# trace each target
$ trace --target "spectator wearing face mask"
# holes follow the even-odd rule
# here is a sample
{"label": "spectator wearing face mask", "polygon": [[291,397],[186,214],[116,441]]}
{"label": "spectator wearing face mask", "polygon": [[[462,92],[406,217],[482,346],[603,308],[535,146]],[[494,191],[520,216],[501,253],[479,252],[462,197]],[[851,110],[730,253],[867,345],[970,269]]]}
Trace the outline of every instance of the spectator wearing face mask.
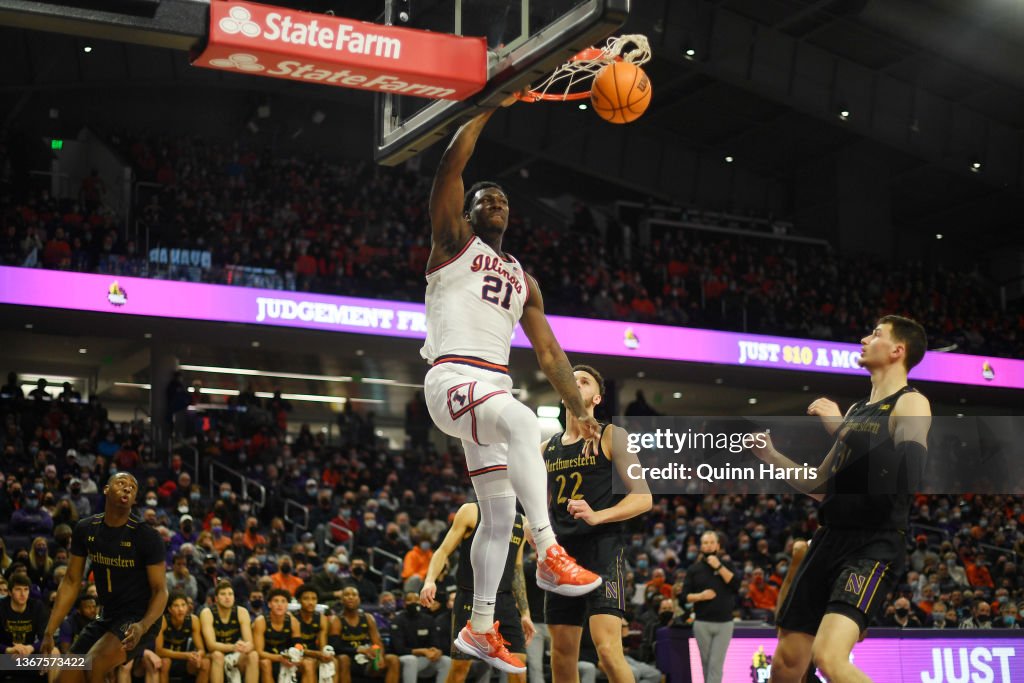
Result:
{"label": "spectator wearing face mask", "polygon": [[342,566],[340,559],[335,556],[329,556],[325,562],[322,569],[314,575],[309,584],[316,592],[319,602],[326,604],[332,604],[340,599],[345,583],[341,576]]}
{"label": "spectator wearing face mask", "polygon": [[291,594],[304,582],[294,572],[294,565],[291,557],[286,554],[281,554],[278,559],[278,571],[271,576],[273,588],[280,588],[286,590]]}
{"label": "spectator wearing face mask", "polygon": [[67,500],[74,506],[77,511],[79,518],[83,518],[92,515],[92,507],[91,502],[87,496],[83,493],[82,480],[78,478],[74,478],[70,480],[68,492],[63,498]]}
{"label": "spectator wearing face mask", "polygon": [[39,493],[33,488],[24,492],[24,506],[18,509],[12,514],[8,530],[9,534],[16,535],[34,536],[41,535],[50,535],[53,528],[53,520],[49,512],[40,505]]}
{"label": "spectator wearing face mask", "polygon": [[911,609],[910,601],[904,597],[900,597],[894,602],[892,614],[887,616],[885,626],[896,628],[922,628],[921,621]]}
{"label": "spectator wearing face mask", "polygon": [[179,531],[172,536],[170,544],[169,551],[172,555],[180,550],[182,545],[188,543],[194,545],[198,542],[198,534],[195,529],[193,517],[189,514],[183,514],[179,520]]}
{"label": "spectator wearing face mask", "polygon": [[344,504],[338,508],[338,514],[331,519],[330,524],[330,528],[331,536],[336,543],[344,543],[354,538],[355,534],[359,531],[360,527],[359,521],[352,514],[351,508],[348,504]]}
{"label": "spectator wearing face mask", "polygon": [[369,548],[378,546],[385,537],[376,513],[369,511],[364,511],[362,523],[360,528],[356,535],[355,542],[356,547]]}
{"label": "spectator wearing face mask", "polygon": [[968,552],[965,556],[966,575],[971,586],[977,588],[994,588],[995,585],[988,567],[986,558],[980,553],[976,556],[971,556]]}
{"label": "spectator wearing face mask", "polygon": [[379,591],[376,585],[367,575],[367,563],[365,559],[358,557],[351,561],[350,577],[343,579],[343,587],[347,587],[351,586],[357,589],[362,599],[368,604],[373,604],[377,602]]}
{"label": "spectator wearing face mask", "polygon": [[258,518],[254,516],[250,516],[246,518],[244,535],[243,536],[243,542],[251,551],[255,551],[258,544],[267,544],[267,538],[258,532],[259,522]]}
{"label": "spectator wearing face mask", "polygon": [[930,618],[930,624],[932,628],[940,629],[955,628],[955,625],[947,622],[947,605],[940,600],[933,603],[932,608],[932,612]]}
{"label": "spectator wearing face mask", "polygon": [[261,567],[258,559],[254,556],[250,556],[245,561],[243,570],[231,579],[232,583],[232,587],[236,595],[241,597],[247,605],[250,594],[259,590],[259,582],[264,573]]}
{"label": "spectator wearing face mask", "polygon": [[210,529],[213,540],[213,549],[219,555],[223,553],[231,544],[231,537],[225,533],[225,529],[221,519],[217,517],[213,517],[210,521]]}
{"label": "spectator wearing face mask", "polygon": [[433,552],[429,539],[420,539],[418,533],[414,533],[415,546],[405,554],[401,575],[406,593],[418,593],[422,587]]}
{"label": "spectator wearing face mask", "polygon": [[975,605],[971,616],[961,622],[960,629],[989,629],[993,627],[991,616],[991,607],[987,601],[979,600]]}

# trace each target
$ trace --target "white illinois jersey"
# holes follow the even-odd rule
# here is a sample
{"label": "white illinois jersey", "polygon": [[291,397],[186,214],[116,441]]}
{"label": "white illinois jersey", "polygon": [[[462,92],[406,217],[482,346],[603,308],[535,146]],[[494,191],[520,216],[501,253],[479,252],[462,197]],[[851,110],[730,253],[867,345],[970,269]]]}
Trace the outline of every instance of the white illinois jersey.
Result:
{"label": "white illinois jersey", "polygon": [[475,234],[455,256],[427,272],[426,305],[427,338],[420,354],[431,364],[446,356],[466,357],[504,366],[508,363],[512,334],[529,298],[529,288],[526,275],[518,261],[512,257],[502,258]]}

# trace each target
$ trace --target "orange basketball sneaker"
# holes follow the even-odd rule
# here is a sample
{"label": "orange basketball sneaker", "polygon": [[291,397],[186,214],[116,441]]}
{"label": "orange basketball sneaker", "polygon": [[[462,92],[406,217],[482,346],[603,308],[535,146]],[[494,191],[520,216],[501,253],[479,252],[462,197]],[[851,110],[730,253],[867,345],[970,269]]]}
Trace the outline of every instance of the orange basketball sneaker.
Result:
{"label": "orange basketball sneaker", "polygon": [[480,659],[491,666],[503,671],[516,674],[525,673],[527,669],[519,660],[510,654],[506,647],[509,643],[499,633],[500,622],[495,621],[490,630],[482,634],[474,633],[471,629],[469,621],[459,633],[454,644],[463,653]]}
{"label": "orange basketball sneaker", "polygon": [[542,589],[570,597],[585,595],[600,586],[602,582],[602,578],[596,574],[578,565],[574,559],[566,553],[562,546],[555,544],[548,549],[546,559],[538,562],[536,575],[537,585]]}

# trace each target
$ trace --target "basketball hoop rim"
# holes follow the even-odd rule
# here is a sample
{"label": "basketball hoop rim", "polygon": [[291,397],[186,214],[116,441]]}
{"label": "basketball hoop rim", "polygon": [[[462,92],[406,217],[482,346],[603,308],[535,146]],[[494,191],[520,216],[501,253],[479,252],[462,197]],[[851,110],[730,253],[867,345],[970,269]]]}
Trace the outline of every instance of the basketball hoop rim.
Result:
{"label": "basketball hoop rim", "polygon": [[[580,51],[557,69],[540,86],[515,93],[515,97],[519,102],[533,103],[544,101],[564,102],[584,100],[591,98],[592,88],[574,92],[568,92],[576,82],[576,78],[593,80],[597,73],[606,66],[618,62],[628,61],[639,67],[651,59],[646,36],[633,34],[610,38],[604,47],[589,46]],[[626,41],[631,40],[641,42],[647,50],[647,55],[636,60],[626,59],[614,50],[616,46],[620,46]],[[564,93],[551,93],[547,91],[553,82],[566,76],[570,81]]]}

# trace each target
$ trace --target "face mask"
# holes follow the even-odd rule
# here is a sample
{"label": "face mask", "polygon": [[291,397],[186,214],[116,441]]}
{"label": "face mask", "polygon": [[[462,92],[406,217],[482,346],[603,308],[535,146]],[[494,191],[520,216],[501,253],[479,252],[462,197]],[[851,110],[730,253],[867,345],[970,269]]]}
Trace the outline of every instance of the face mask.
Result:
{"label": "face mask", "polygon": [[390,540],[394,541],[398,539],[398,535],[399,536],[397,532],[392,531],[387,534],[387,536]]}
{"label": "face mask", "polygon": [[259,554],[261,555],[256,555],[256,559],[261,563],[262,563],[266,562],[267,556],[264,554]]}
{"label": "face mask", "polygon": [[639,559],[641,560],[637,560],[637,568],[640,569],[644,569],[648,568],[649,565],[648,560],[644,559]]}
{"label": "face mask", "polygon": [[659,622],[665,625],[669,624],[673,617],[673,612],[663,612],[659,613]]}
{"label": "face mask", "polygon": [[420,605],[416,604],[411,604],[406,606],[406,611],[411,615],[415,615],[419,613],[420,609]]}
{"label": "face mask", "polygon": [[250,605],[253,610],[261,610],[263,606],[263,601],[258,599],[250,601]]}
{"label": "face mask", "polygon": [[191,523],[186,523],[182,525],[182,530],[186,535],[190,535],[192,532],[193,528]]}
{"label": "face mask", "polygon": [[158,504],[158,500],[154,498],[147,498],[146,501],[146,506],[153,508],[155,508]]}
{"label": "face mask", "polygon": [[193,501],[199,501],[201,498],[201,494],[198,492],[194,492],[190,494],[190,499]]}
{"label": "face mask", "polygon": [[1006,596],[1000,596],[998,597],[997,598],[997,602],[1000,604],[1004,604],[1008,601]]}
{"label": "face mask", "polygon": [[286,575],[290,575],[292,571],[292,569],[291,565],[285,564],[280,566],[280,570],[282,574]]}
{"label": "face mask", "polygon": [[[340,512],[341,517],[344,519],[349,519],[351,514],[350,510],[348,509],[342,509]],[[327,501],[327,505],[329,506],[329,501]]]}
{"label": "face mask", "polygon": [[642,539],[633,539],[632,542],[632,546],[636,548],[642,547],[643,544]]}
{"label": "face mask", "polygon": [[1003,615],[1003,621],[1004,625],[1008,627],[1013,626],[1016,621],[1014,615]]}
{"label": "face mask", "polygon": [[[705,525],[697,525],[695,529],[695,530],[698,535],[703,534],[706,529]],[[685,525],[683,525],[684,530],[685,529]]]}
{"label": "face mask", "polygon": [[778,568],[778,573],[779,575],[785,577],[788,572],[788,568],[787,564],[782,566]]}
{"label": "face mask", "polygon": [[317,488],[315,487],[307,487],[306,490],[307,494],[311,496],[315,496],[317,492]]}
{"label": "face mask", "polygon": [[756,540],[760,540],[764,537],[764,533],[759,531],[754,531],[751,535],[752,538]]}
{"label": "face mask", "polygon": [[311,553],[315,553],[316,547],[316,543],[312,541],[304,544],[307,550]]}
{"label": "face mask", "polygon": [[941,628],[945,626],[945,619],[943,618],[935,618],[937,619],[933,619],[934,625],[937,627]]}
{"label": "face mask", "polygon": [[903,618],[907,617],[909,613],[909,609],[905,608],[896,608],[894,612],[898,618]]}
{"label": "face mask", "polygon": [[987,624],[991,622],[991,617],[988,615],[980,615],[977,619],[978,622],[982,624]]}
{"label": "face mask", "polygon": [[247,514],[251,511],[251,506],[248,504],[244,504],[240,506],[239,507],[239,511],[243,514]]}
{"label": "face mask", "polygon": [[361,567],[356,567],[351,570],[352,576],[356,578],[360,578],[365,575],[365,570]]}
{"label": "face mask", "polygon": [[37,508],[39,504],[37,500],[36,500],[31,499],[26,502],[26,506],[31,509],[35,509]]}
{"label": "face mask", "polygon": [[374,529],[378,526],[375,520],[368,520],[366,521],[365,522],[365,527],[369,529]]}
{"label": "face mask", "polygon": [[744,542],[739,544],[739,549],[742,551],[748,551],[750,548],[750,543],[748,542]]}
{"label": "face mask", "polygon": [[182,505],[177,508],[177,510],[181,515],[188,514],[189,510],[189,506]]}
{"label": "face mask", "polygon": [[326,570],[329,574],[333,575],[337,575],[340,571],[340,566],[335,563],[330,563],[326,565]]}
{"label": "face mask", "polygon": [[35,551],[36,555],[41,557],[46,555],[47,553],[47,548],[44,547],[35,549]]}
{"label": "face mask", "polygon": [[425,541],[420,543],[420,548],[423,550],[429,550],[431,546],[430,542]]}
{"label": "face mask", "polygon": [[209,575],[213,575],[217,573],[217,568],[215,567],[206,567],[205,569],[205,573]]}
{"label": "face mask", "polygon": [[36,492],[41,493],[44,489],[45,487],[43,483],[35,483],[33,487]]}
{"label": "face mask", "polygon": [[216,536],[220,536],[221,535],[223,531],[223,527],[217,526],[211,528],[212,533]]}
{"label": "face mask", "polygon": [[691,562],[695,560],[698,553],[690,551],[692,552],[686,552],[686,559]]}
{"label": "face mask", "polygon": [[249,566],[247,570],[248,575],[252,577],[257,577],[260,573],[260,568],[257,566]]}
{"label": "face mask", "polygon": [[72,487],[71,492],[72,495],[76,497],[80,495],[81,491],[82,490],[78,487]]}

